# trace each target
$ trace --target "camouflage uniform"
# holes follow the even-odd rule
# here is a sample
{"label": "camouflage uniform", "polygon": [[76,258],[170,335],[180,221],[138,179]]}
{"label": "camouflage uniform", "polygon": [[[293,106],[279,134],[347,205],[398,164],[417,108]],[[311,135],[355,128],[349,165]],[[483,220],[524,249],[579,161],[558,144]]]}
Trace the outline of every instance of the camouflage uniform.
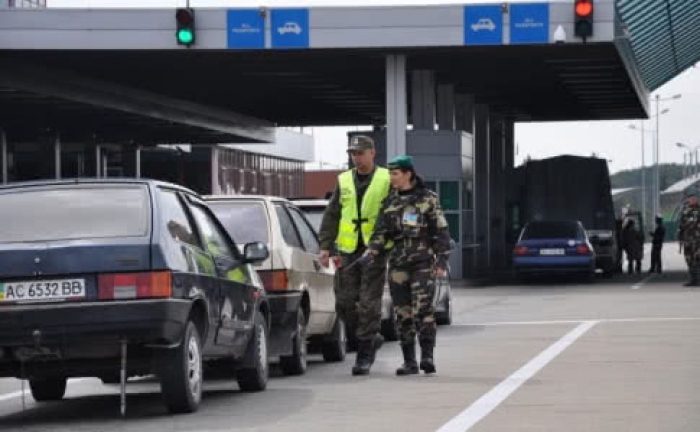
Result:
{"label": "camouflage uniform", "polygon": [[683,244],[684,253],[690,276],[690,282],[686,285],[693,286],[697,286],[700,279],[700,207],[696,206],[686,206],[683,211],[679,221],[679,225],[678,238]]}
{"label": "camouflage uniform", "polygon": [[393,192],[385,201],[380,218],[369,246],[369,252],[374,255],[380,254],[387,241],[393,240],[395,244],[389,257],[389,277],[390,289],[400,328],[400,339],[405,360],[404,369],[408,363],[414,365],[415,372],[397,371],[397,375],[416,373],[414,348],[417,334],[422,352],[421,369],[426,358],[432,363],[432,354],[436,336],[436,323],[432,300],[434,296],[434,267],[446,268],[450,249],[450,240],[447,223],[436,194],[425,187],[424,183],[420,177],[416,177],[414,187],[407,191]]}

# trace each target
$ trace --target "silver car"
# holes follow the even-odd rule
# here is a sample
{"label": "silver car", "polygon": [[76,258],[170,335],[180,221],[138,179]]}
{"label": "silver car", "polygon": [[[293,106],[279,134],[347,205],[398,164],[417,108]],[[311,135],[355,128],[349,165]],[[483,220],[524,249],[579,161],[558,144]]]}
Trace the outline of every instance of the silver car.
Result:
{"label": "silver car", "polygon": [[320,248],[316,232],[300,209],[287,200],[277,196],[216,196],[206,197],[206,201],[232,237],[239,242],[252,238],[267,245],[271,256],[255,266],[268,294],[272,323],[270,331],[270,358],[279,357],[282,371],[287,374],[302,374],[306,371],[308,351],[321,350],[325,361],[343,361],[346,353],[346,336],[345,323],[336,315],[334,285],[335,266],[324,267],[317,261]]}

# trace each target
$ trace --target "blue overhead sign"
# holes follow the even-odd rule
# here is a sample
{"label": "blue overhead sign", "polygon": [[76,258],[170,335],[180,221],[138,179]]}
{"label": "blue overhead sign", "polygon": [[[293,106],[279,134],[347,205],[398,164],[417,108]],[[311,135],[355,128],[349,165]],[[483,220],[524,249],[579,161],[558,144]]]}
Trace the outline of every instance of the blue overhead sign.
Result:
{"label": "blue overhead sign", "polygon": [[536,44],[549,42],[549,3],[540,3],[538,4],[510,4],[510,44]]}
{"label": "blue overhead sign", "polygon": [[464,6],[464,43],[467,45],[500,45],[503,41],[503,18],[501,6]]}
{"label": "blue overhead sign", "polygon": [[227,47],[231,49],[265,49],[265,21],[258,10],[246,9],[244,10],[227,10]]}
{"label": "blue overhead sign", "polygon": [[273,9],[271,12],[271,18],[270,22],[271,28],[271,46],[274,48],[309,48],[309,9]]}

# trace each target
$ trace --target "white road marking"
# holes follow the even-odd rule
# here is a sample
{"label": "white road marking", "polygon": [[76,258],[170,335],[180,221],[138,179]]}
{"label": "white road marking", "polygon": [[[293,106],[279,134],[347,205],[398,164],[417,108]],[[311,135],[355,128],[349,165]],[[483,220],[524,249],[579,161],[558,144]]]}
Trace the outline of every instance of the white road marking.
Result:
{"label": "white road marking", "polygon": [[[536,321],[516,321],[494,322],[468,323],[459,324],[457,323],[450,325],[454,327],[487,326],[499,326],[522,325],[551,325],[574,324],[578,324],[590,321],[592,319],[573,319],[569,320],[558,320]],[[595,321],[602,323],[644,322],[684,321],[700,321],[700,317],[635,317],[633,318],[613,318],[609,319],[601,318],[596,318]]]}
{"label": "white road marking", "polygon": [[657,276],[656,274],[652,274],[644,279],[640,282],[632,286],[631,289],[636,290],[641,288],[646,284]]}
{"label": "white road marking", "polygon": [[596,325],[599,321],[587,321],[580,324],[552,345],[546,349],[483,396],[461,413],[440,428],[437,432],[466,432],[489,414],[521,386],[531,378],[579,338]]}

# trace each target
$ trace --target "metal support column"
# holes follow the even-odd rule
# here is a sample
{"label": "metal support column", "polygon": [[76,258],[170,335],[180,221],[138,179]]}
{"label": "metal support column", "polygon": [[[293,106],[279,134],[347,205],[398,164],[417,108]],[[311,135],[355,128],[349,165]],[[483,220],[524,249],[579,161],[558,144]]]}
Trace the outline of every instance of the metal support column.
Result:
{"label": "metal support column", "polygon": [[2,183],[7,185],[8,181],[8,159],[7,140],[5,131],[2,129],[0,129],[0,154],[2,166]]}
{"label": "metal support column", "polygon": [[55,173],[56,179],[61,179],[61,147],[60,136],[57,132],[54,142],[54,146],[55,168]]}
{"label": "metal support column", "polygon": [[454,85],[450,84],[442,84],[437,86],[437,122],[439,130],[455,130],[455,100]]}
{"label": "metal support column", "polygon": [[461,130],[473,135],[474,131],[474,111],[475,99],[473,95],[461,94],[455,95],[455,125],[457,130]]}
{"label": "metal support column", "polygon": [[505,177],[506,173],[505,152],[505,120],[500,116],[492,114],[490,120],[489,166],[489,203],[490,263],[489,267],[491,271],[502,269],[505,264]]}
{"label": "metal support column", "polygon": [[505,155],[504,159],[507,178],[506,179],[507,184],[509,184],[509,179],[515,166],[515,145],[514,120],[511,118],[507,118],[505,122],[504,128],[505,138]]}
{"label": "metal support column", "polygon": [[411,121],[414,130],[434,130],[436,121],[436,95],[435,72],[428,70],[413,71],[411,77],[412,98],[411,105]]}
{"label": "metal support column", "polygon": [[388,55],[386,59],[386,91],[387,145],[387,160],[406,153],[407,106],[406,71],[406,55]]}
{"label": "metal support column", "polygon": [[96,151],[95,156],[95,162],[96,168],[95,177],[97,178],[101,178],[102,176],[101,172],[102,164],[101,149],[100,145],[96,145],[95,150]]}
{"label": "metal support column", "polygon": [[211,150],[211,194],[216,195],[222,193],[219,178],[220,169],[219,158],[220,155],[218,147],[212,147]]}
{"label": "metal support column", "polygon": [[135,168],[136,178],[141,178],[141,147],[140,145],[136,147],[135,158],[136,160],[135,164],[136,164]]}
{"label": "metal support column", "polygon": [[475,107],[474,126],[474,168],[475,222],[475,239],[479,247],[479,251],[475,269],[477,273],[483,274],[488,273],[491,262],[490,256],[491,244],[490,222],[491,218],[490,204],[490,160],[489,156],[490,134],[489,107],[478,103]]}

